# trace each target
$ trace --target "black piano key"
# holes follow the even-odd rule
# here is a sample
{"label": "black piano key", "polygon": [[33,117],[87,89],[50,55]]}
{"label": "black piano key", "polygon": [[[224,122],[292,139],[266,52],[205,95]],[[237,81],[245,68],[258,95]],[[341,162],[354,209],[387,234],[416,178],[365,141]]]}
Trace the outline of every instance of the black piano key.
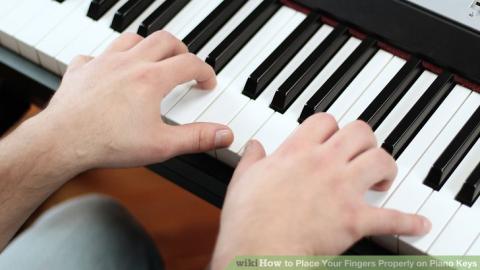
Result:
{"label": "black piano key", "polygon": [[167,0],[162,4],[150,15],[141,23],[138,30],[138,34],[145,37],[156,31],[161,29],[173,19],[191,0]]}
{"label": "black piano key", "polygon": [[271,82],[300,50],[316,32],[322,24],[320,21],[320,14],[312,13],[293,31],[271,55],[250,75],[243,90],[243,94],[255,100]]}
{"label": "black piano key", "polygon": [[270,106],[273,109],[281,113],[284,113],[294,101],[314,79],[318,74],[329,62],[347,41],[350,37],[347,26],[339,25],[330,34],[307,58],[283,84],[279,88],[276,92]]}
{"label": "black piano key", "polygon": [[218,32],[230,19],[248,0],[236,0],[234,1],[224,1],[214,10],[197,26],[185,37],[183,41],[188,47],[190,52],[196,53]]}
{"label": "black piano key", "polygon": [[455,85],[453,75],[448,72],[443,72],[434,82],[421,97],[410,110],[390,134],[386,139],[382,146],[385,150],[391,154],[395,159],[398,158],[412,140],[450,92]]}
{"label": "black piano key", "polygon": [[92,0],[89,7],[87,14],[87,16],[95,20],[97,20],[101,18],[106,12],[116,4],[119,0]]}
{"label": "black piano key", "polygon": [[359,119],[365,121],[371,126],[375,131],[378,127],[408,91],[419,77],[423,70],[421,60],[414,57],[409,60],[380,93],[359,117]]}
{"label": "black piano key", "polygon": [[119,9],[116,13],[111,24],[111,28],[117,32],[121,32],[127,28],[147,7],[155,1],[153,0],[129,0],[121,7]]}
{"label": "black piano key", "polygon": [[427,186],[431,187],[435,190],[440,190],[450,176],[477,141],[480,135],[480,108],[478,108],[447,147],[436,161],[430,170],[424,182]]}
{"label": "black piano key", "polygon": [[269,19],[278,11],[281,6],[280,2],[276,0],[265,0],[231,33],[210,53],[206,60],[206,62],[212,66],[216,73],[219,73],[228,63],[246,44]]}
{"label": "black piano key", "polygon": [[467,179],[460,190],[455,199],[463,204],[464,204],[471,207],[475,203],[478,198],[480,194],[480,163],[479,163],[472,172]]}
{"label": "black piano key", "polygon": [[365,39],[345,61],[307,102],[303,109],[298,121],[301,123],[310,116],[318,112],[325,112],[344,91],[371,59],[378,50],[377,41],[372,38]]}

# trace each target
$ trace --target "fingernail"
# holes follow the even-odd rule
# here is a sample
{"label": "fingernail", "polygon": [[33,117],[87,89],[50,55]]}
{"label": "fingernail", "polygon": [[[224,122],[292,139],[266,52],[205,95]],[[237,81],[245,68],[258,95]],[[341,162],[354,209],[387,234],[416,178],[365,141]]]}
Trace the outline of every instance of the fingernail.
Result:
{"label": "fingernail", "polygon": [[218,130],[215,135],[215,147],[224,147],[228,142],[230,135],[230,131],[228,130]]}
{"label": "fingernail", "polygon": [[432,226],[431,222],[425,217],[422,217],[423,221],[422,222],[423,228],[423,232],[426,233],[430,231]]}

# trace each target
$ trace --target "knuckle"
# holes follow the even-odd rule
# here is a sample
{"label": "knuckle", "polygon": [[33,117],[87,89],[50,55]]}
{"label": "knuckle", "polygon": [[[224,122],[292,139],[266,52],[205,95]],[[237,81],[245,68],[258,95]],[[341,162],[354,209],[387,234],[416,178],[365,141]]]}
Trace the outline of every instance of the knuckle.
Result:
{"label": "knuckle", "polygon": [[83,55],[76,55],[73,59],[73,61],[79,61],[85,59],[85,56]]}
{"label": "knuckle", "polygon": [[383,164],[387,162],[385,161],[391,157],[381,148],[377,148],[373,150],[372,154],[372,158],[374,162],[378,162],[381,164]]}
{"label": "knuckle", "polygon": [[164,30],[159,30],[161,31],[157,31],[150,35],[150,37],[151,39],[160,40],[163,42],[177,42],[179,41],[175,36],[168,32]]}
{"label": "knuckle", "polygon": [[141,41],[143,38],[143,37],[135,33],[131,32],[123,32],[119,38],[120,39],[134,43],[133,42]]}
{"label": "knuckle", "polygon": [[76,55],[69,63],[68,67],[67,72],[69,72],[81,66],[86,63],[92,59],[93,58],[88,56],[82,55]]}
{"label": "knuckle", "polygon": [[381,148],[377,148],[373,154],[374,162],[382,166],[386,169],[393,172],[394,170],[396,173],[397,167],[395,160],[386,151]]}
{"label": "knuckle", "polygon": [[203,63],[203,61],[202,61],[194,54],[190,52],[189,52],[185,54],[181,57],[184,57],[185,60],[190,62],[197,63],[195,64]]}
{"label": "knuckle", "polygon": [[72,60],[73,63],[81,63],[87,61],[88,61],[89,57],[84,55],[76,55]]}
{"label": "knuckle", "polygon": [[214,143],[211,138],[212,138],[211,133],[209,130],[200,128],[201,127],[196,127],[196,128],[192,130],[193,138],[191,141],[192,142],[191,149],[193,149],[193,151],[198,152],[206,150],[212,148],[214,145]]}
{"label": "knuckle", "polygon": [[185,52],[189,50],[188,49],[186,45],[180,40],[176,37],[167,31],[162,30],[154,33],[151,38],[155,40],[155,43],[160,42],[166,46],[167,48],[171,49],[175,48],[175,50],[179,49]]}
{"label": "knuckle", "polygon": [[374,134],[372,129],[366,122],[359,120],[357,120],[352,123],[353,130],[358,133],[364,135],[373,136],[373,134]]}
{"label": "knuckle", "polygon": [[[188,64],[188,66],[189,68],[198,72],[205,72],[210,66],[208,65],[197,56],[195,54],[188,52],[179,56],[182,62]],[[207,70],[210,71],[210,69]],[[213,68],[212,71],[213,73]]]}
{"label": "knuckle", "polygon": [[321,125],[322,127],[326,127],[338,129],[338,125],[336,120],[335,117],[330,114],[326,113],[317,113],[308,118],[305,122],[308,124]]}

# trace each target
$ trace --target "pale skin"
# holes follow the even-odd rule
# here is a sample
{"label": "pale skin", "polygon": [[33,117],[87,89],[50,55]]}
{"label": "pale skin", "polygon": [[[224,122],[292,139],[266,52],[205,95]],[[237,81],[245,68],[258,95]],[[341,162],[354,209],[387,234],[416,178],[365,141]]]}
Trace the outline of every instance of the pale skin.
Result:
{"label": "pale skin", "polygon": [[[181,126],[172,126],[163,122],[159,112],[160,101],[177,85],[194,80],[207,92],[216,86],[215,74],[209,66],[189,52],[183,43],[168,33],[160,31],[144,39],[134,34],[122,34],[103,54],[96,58],[81,56],[75,58],[70,65],[59,89],[43,112],[25,122],[7,137],[0,140],[0,250],[4,248],[31,213],[56,190],[77,174],[95,168],[140,166],[163,161],[180,154],[202,152],[228,146],[233,140],[234,135],[228,127],[212,123],[198,123]],[[420,235],[429,231],[431,225],[424,217],[370,207],[363,201],[363,195],[370,189],[386,191],[397,174],[395,162],[389,155],[378,147],[372,131],[365,123],[357,121],[340,130],[332,117],[326,114],[317,114],[304,122],[281,146],[274,154],[267,157],[259,141],[251,141],[247,146],[230,184],[222,214],[220,231],[212,261],[212,269],[223,269],[235,255],[338,255],[363,236],[392,234],[409,235]]]}

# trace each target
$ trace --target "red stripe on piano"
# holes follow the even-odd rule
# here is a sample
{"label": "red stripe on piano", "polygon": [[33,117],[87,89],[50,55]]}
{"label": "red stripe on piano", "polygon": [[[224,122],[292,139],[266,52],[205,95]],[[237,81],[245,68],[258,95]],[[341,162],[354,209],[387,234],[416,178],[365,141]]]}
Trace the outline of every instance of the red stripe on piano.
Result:
{"label": "red stripe on piano", "polygon": [[424,68],[432,72],[437,74],[441,74],[444,70],[444,69],[431,63],[426,61],[422,61],[422,64]]}
{"label": "red stripe on piano", "polygon": [[461,85],[478,93],[480,93],[480,85],[475,83],[470,82],[469,80],[465,79],[462,77],[458,75],[455,75],[454,77],[456,82]]}
{"label": "red stripe on piano", "polygon": [[[411,56],[411,54],[395,47],[385,42],[379,41],[378,45],[381,49],[385,50],[398,57],[408,60]],[[480,93],[480,85],[472,82],[458,75],[455,75],[455,81],[459,84],[463,86],[476,92]],[[308,14],[310,11],[310,9],[298,4],[291,0],[280,0],[283,4],[287,6],[300,12]],[[433,64],[426,61],[423,61],[424,68],[434,73],[439,74],[443,72],[443,68],[437,66]],[[349,32],[354,36],[360,39],[365,39],[368,35],[363,32],[356,29],[350,27]],[[330,25],[334,27],[340,23],[334,19],[324,16],[323,15],[321,19],[323,23]]]}
{"label": "red stripe on piano", "polygon": [[357,38],[362,40],[367,38],[369,36],[363,32],[360,31],[352,28],[350,28],[349,31],[351,35]]}
{"label": "red stripe on piano", "polygon": [[298,4],[292,1],[288,0],[281,0],[281,4],[282,3],[287,6],[300,12],[308,14],[310,11],[309,9]]}
{"label": "red stripe on piano", "polygon": [[379,47],[384,50],[394,55],[404,59],[409,60],[411,56],[412,55],[408,53],[391,45],[381,41],[378,44]]}

